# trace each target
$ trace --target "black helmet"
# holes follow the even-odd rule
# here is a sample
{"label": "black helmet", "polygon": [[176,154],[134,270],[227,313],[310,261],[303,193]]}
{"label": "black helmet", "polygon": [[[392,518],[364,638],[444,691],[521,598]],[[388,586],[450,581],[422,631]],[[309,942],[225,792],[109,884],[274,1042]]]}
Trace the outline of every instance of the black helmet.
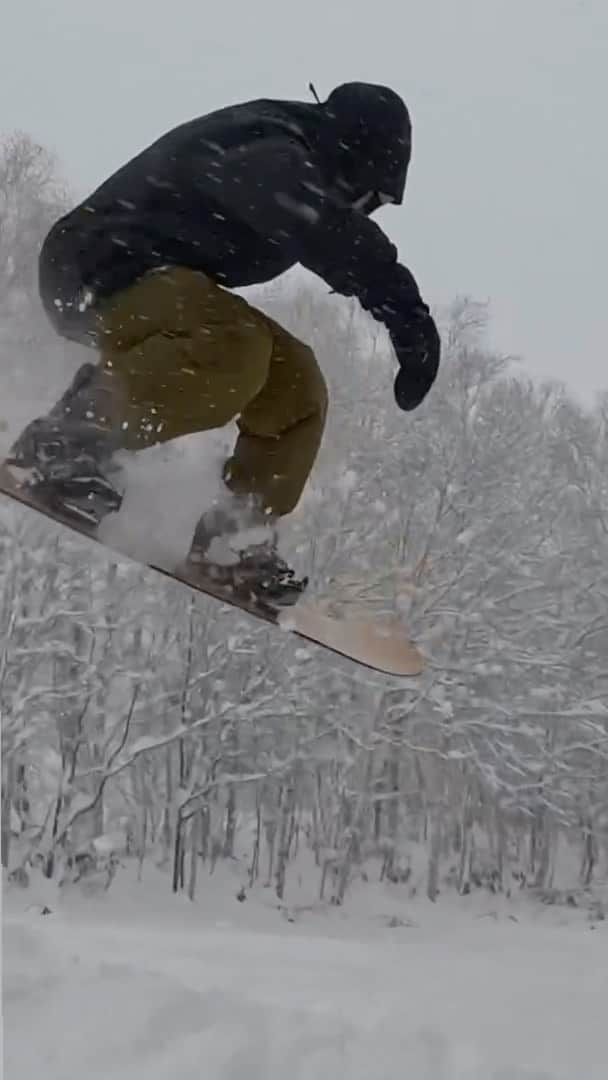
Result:
{"label": "black helmet", "polygon": [[323,116],[319,134],[323,165],[328,171],[327,179],[351,205],[359,203],[366,214],[386,201],[402,204],[411,150],[411,121],[406,105],[397,93],[384,86],[355,82],[338,86],[321,105]]}

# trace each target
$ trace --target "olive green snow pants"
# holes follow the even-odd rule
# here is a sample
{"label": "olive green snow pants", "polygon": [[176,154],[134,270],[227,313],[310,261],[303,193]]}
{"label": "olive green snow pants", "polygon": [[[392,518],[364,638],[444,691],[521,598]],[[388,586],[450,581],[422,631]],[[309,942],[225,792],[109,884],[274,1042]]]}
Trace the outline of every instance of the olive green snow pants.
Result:
{"label": "olive green snow pants", "polygon": [[238,417],[239,434],[232,457],[225,463],[224,480],[234,492],[258,495],[265,508],[277,514],[288,514],[298,502],[320,447],[327,409],[327,386],[311,349],[237,295],[218,286],[201,273],[182,268],[169,268],[152,272],[106,302],[97,312],[100,359],[98,389],[106,392],[113,430],[119,430],[121,448],[136,450],[192,433],[221,427]]}

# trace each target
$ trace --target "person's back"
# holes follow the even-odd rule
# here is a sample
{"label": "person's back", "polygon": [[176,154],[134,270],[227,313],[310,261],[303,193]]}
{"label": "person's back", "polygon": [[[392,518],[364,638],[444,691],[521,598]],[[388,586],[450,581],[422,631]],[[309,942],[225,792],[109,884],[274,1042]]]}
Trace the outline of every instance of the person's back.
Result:
{"label": "person's back", "polygon": [[[299,137],[306,147],[304,130],[314,127],[314,106],[262,100],[226,108],[188,122],[166,133],[116,172],[54,226],[45,241],[40,255],[40,289],[43,303],[56,328],[78,331],[77,320],[68,318],[77,292],[91,289],[100,299],[124,287],[154,267],[169,264],[201,269],[229,288],[250,285],[278,276],[297,261],[285,244],[280,248],[265,231],[272,232],[272,222],[247,223],[246,207],[248,192],[235,175],[231,191],[220,174],[222,157],[244,146],[256,146],[263,141],[269,149],[280,139]],[[296,126],[294,113],[304,121]],[[61,313],[69,313],[63,323]]]}
{"label": "person's back", "polygon": [[[94,346],[101,362],[79,377],[50,416],[33,422],[12,450],[15,463],[36,471],[52,497],[93,522],[120,506],[121,496],[107,482],[106,462],[117,447],[134,450],[239,419],[241,434],[224,476],[233,493],[253,498],[260,513],[273,518],[295,507],[316,457],[326,413],[326,387],[311,350],[228,290],[269,280],[298,262],[321,277],[338,294],[357,297],[363,307],[388,328],[399,364],[394,390],[398,406],[408,411],[421,403],[436,377],[440,348],[438,332],[411,273],[397,261],[397,251],[369,215],[385,202],[402,203],[411,151],[411,121],[403,101],[388,88],[353,82],[337,88],[324,103],[259,100],[223,109],[175,128],[131,160],[53,227],[40,255],[40,293],[49,316],[59,333]],[[192,548],[204,556],[211,529],[203,520]],[[281,364],[289,361],[287,380]]]}

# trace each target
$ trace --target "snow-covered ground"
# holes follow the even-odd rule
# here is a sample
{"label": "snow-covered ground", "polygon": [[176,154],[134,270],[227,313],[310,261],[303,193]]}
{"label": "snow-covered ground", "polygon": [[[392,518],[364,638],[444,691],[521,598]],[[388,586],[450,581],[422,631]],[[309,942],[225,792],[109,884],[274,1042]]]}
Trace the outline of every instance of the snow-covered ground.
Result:
{"label": "snow-covered ground", "polygon": [[[608,1076],[608,922],[594,923],[581,911],[471,897],[470,903],[447,896],[437,905],[399,899],[396,891],[371,889],[372,907],[356,900],[342,909],[292,910],[289,922],[268,889],[239,904],[221,880],[211,877],[195,905],[169,894],[166,876],[147,866],[139,885],[129,871],[120,874],[109,892],[86,898],[74,891],[59,900],[58,894],[6,888],[4,896],[3,995],[6,1080],[94,1080],[287,1080],[601,1080]],[[33,903],[46,899],[52,910],[47,916]]]}

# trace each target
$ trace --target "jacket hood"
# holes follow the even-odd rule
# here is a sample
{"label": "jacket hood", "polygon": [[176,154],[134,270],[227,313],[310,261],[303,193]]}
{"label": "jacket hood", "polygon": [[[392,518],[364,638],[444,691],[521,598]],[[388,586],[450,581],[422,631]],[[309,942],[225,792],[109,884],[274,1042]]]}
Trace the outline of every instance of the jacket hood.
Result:
{"label": "jacket hood", "polygon": [[412,142],[411,123],[407,107],[398,94],[385,86],[356,82],[339,85],[320,106],[322,117],[318,135],[323,159],[331,174],[330,178],[349,203],[355,203],[369,193],[375,193],[374,204],[363,207],[366,213],[388,201],[401,204],[403,200]]}

